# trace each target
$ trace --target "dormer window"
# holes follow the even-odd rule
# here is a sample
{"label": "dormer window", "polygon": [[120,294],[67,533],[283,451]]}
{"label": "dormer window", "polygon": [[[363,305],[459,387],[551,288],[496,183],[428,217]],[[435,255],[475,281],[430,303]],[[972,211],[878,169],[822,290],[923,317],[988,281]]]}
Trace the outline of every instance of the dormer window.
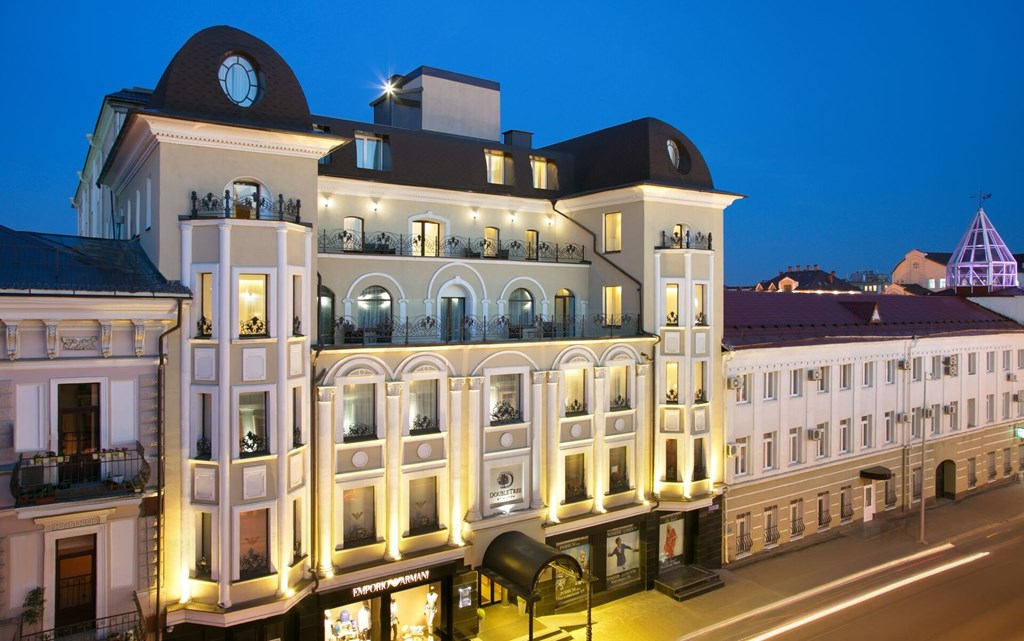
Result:
{"label": "dormer window", "polygon": [[252,62],[244,56],[235,54],[225,58],[220,67],[218,76],[222,90],[229,100],[240,107],[249,107],[258,100],[262,93],[261,75],[257,72]]}
{"label": "dormer window", "polygon": [[390,169],[390,151],[387,137],[366,133],[356,132],[355,141],[357,158],[356,160],[357,168],[382,171]]}
{"label": "dormer window", "polygon": [[486,177],[489,184],[509,185],[513,184],[513,171],[512,158],[503,152],[490,150],[485,150]]}
{"label": "dormer window", "polygon": [[533,180],[533,188],[538,189],[552,190],[558,188],[557,173],[557,167],[555,163],[545,158],[534,156],[530,157]]}

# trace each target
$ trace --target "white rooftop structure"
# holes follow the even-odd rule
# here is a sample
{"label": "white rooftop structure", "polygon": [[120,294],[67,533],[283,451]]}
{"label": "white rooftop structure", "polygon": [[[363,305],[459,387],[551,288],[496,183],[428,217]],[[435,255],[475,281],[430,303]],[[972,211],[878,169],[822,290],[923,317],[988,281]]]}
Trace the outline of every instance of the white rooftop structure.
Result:
{"label": "white rooftop structure", "polygon": [[947,265],[947,284],[952,287],[981,287],[1000,288],[1017,286],[1017,265],[1013,255],[1001,238],[980,204],[974,218],[955,249]]}

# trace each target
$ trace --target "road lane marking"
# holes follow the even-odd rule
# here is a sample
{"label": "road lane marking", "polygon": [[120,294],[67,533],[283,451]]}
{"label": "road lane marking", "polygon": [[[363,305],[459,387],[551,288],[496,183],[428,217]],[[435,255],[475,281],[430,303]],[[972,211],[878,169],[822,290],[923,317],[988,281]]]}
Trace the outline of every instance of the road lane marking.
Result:
{"label": "road lane marking", "polygon": [[841,586],[908,563],[952,549],[955,545],[948,542],[911,555],[890,561],[882,564],[830,582],[741,614],[698,630],[680,638],[679,641],[686,641],[699,638],[707,634],[743,621],[747,619],[759,616],[774,609],[781,608],[831,590]]}
{"label": "road lane marking", "polygon": [[788,623],[751,638],[750,641],[764,641],[854,606],[919,581],[980,559],[989,555],[988,551],[977,553],[971,556],[953,561],[876,589],[862,595],[847,600],[804,616]]}

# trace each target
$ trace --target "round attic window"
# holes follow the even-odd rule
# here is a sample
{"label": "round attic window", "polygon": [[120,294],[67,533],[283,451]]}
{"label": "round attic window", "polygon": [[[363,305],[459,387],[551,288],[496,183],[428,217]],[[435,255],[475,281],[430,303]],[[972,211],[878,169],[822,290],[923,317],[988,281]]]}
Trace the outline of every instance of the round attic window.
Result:
{"label": "round attic window", "polygon": [[229,100],[242,107],[251,106],[260,96],[262,89],[259,76],[252,62],[244,56],[234,54],[225,58],[219,69],[219,79],[222,89]]}
{"label": "round attic window", "polygon": [[667,142],[667,152],[674,168],[679,169],[680,159],[680,151],[677,143],[673,140],[669,139]]}

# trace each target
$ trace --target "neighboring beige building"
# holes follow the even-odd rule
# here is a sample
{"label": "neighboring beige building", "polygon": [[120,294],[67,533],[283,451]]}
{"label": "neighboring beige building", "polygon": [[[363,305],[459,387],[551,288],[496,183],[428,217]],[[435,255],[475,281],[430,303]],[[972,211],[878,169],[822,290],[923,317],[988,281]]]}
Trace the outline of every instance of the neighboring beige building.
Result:
{"label": "neighboring beige building", "polygon": [[891,278],[892,285],[917,285],[932,291],[938,291],[946,289],[946,268],[952,253],[923,252],[914,248],[893,268]]}

